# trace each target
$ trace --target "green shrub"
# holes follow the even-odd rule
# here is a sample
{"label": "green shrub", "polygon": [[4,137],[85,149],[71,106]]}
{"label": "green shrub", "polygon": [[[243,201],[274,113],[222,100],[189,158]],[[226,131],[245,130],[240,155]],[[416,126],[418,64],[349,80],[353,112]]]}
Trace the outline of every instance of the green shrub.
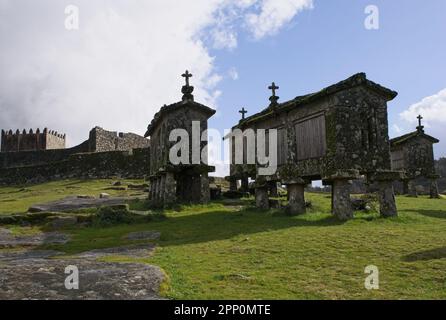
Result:
{"label": "green shrub", "polygon": [[93,225],[98,226],[111,226],[117,224],[129,224],[133,222],[135,218],[133,214],[129,210],[128,205],[116,205],[118,206],[101,207],[93,218]]}

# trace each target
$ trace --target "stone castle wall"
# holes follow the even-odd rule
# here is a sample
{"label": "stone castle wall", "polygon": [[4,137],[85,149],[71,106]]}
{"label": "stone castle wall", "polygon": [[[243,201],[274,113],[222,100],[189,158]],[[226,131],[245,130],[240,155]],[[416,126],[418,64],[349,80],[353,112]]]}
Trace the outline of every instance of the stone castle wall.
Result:
{"label": "stone castle wall", "polygon": [[97,179],[117,177],[128,178],[143,178],[149,171],[149,153],[147,148],[143,149],[135,149],[131,151],[116,151],[93,153],[82,153],[69,155],[67,159],[46,164],[8,168],[0,168],[0,185],[14,185],[46,182],[44,181],[74,178],[86,178]]}
{"label": "stone castle wall", "polygon": [[[149,172],[150,140],[132,133],[120,133],[107,131],[97,127],[91,130],[89,139],[79,145],[72,148],[65,149],[65,137],[51,131],[40,132],[16,135],[4,132],[2,144],[9,152],[0,152],[0,184],[10,184],[35,183],[58,179],[71,178],[105,178],[117,176],[132,178],[141,178]],[[15,152],[11,147],[15,144],[19,147],[19,142],[23,144],[24,148],[16,147]],[[36,142],[41,143],[37,146]]]}
{"label": "stone castle wall", "polygon": [[[48,140],[44,140],[44,133],[40,134],[42,137],[42,141],[47,141],[41,145],[50,147],[36,149],[11,152],[0,152],[0,168],[8,168],[48,164],[68,159],[72,155],[80,153],[108,152],[115,151],[129,151],[136,149],[148,148],[150,145],[150,140],[146,139],[141,136],[131,133],[120,133],[103,130],[102,128],[96,127],[90,131],[89,139],[77,146],[65,149],[65,136],[61,139],[58,134],[51,131],[48,132]],[[2,146],[4,141],[9,144],[8,138],[14,136],[7,134],[6,140],[2,140]],[[63,148],[57,148],[57,146],[62,147],[63,142]]]}
{"label": "stone castle wall", "polygon": [[21,133],[18,129],[14,134],[12,130],[6,131],[2,130],[1,135],[1,152],[10,152],[33,151],[45,150],[60,149],[65,149],[66,136],[53,131],[49,131],[46,127],[42,132],[38,128],[35,133],[31,128],[29,131],[23,130]]}

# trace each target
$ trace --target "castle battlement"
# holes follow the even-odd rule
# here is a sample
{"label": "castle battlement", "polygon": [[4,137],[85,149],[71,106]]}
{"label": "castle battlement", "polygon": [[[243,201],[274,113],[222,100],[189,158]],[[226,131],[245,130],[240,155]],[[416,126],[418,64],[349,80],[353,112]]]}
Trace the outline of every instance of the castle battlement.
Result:
{"label": "castle battlement", "polygon": [[40,150],[61,149],[65,149],[66,143],[66,134],[61,134],[56,131],[45,128],[41,131],[38,127],[36,131],[31,128],[28,132],[25,128],[21,131],[17,129],[14,133],[13,130],[6,131],[1,129],[1,152],[37,151]]}

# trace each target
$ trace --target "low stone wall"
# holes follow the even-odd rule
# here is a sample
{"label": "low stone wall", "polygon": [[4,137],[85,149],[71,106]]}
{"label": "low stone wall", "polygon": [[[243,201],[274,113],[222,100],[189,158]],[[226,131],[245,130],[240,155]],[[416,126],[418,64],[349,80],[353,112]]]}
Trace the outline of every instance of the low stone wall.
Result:
{"label": "low stone wall", "polygon": [[9,168],[0,168],[0,184],[4,185],[29,184],[69,178],[109,178],[118,176],[125,178],[142,178],[149,173],[149,154],[148,149],[135,149],[131,151],[117,151],[94,153],[71,154],[67,159],[47,164]]}
{"label": "low stone wall", "polygon": [[68,159],[72,155],[78,153],[89,152],[89,145],[87,140],[85,142],[75,147],[66,149],[45,150],[35,151],[9,152],[4,152],[0,153],[0,169],[9,168],[29,166],[39,165],[43,165]]}

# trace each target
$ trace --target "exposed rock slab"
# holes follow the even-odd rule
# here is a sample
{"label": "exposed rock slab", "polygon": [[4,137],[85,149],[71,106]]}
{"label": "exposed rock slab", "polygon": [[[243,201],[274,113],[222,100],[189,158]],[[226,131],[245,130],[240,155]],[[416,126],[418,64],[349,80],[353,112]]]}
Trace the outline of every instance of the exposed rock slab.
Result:
{"label": "exposed rock slab", "polygon": [[102,206],[108,206],[124,204],[129,200],[136,199],[140,197],[126,197],[104,198],[93,199],[89,198],[68,197],[61,200],[56,201],[44,204],[40,204],[32,206],[29,210],[31,212],[62,212],[71,211],[75,210],[82,209],[94,208]]}
{"label": "exposed rock slab", "polygon": [[12,234],[9,230],[0,227],[0,248],[10,248],[28,246],[37,246],[45,244],[64,244],[68,242],[69,236],[65,234],[57,232],[44,233],[40,233],[35,235],[21,235],[17,236]]}
{"label": "exposed rock slab", "polygon": [[[11,299],[68,300],[125,300],[130,299],[135,300],[160,299],[158,292],[164,277],[163,272],[157,267],[144,264],[124,264],[99,262],[93,259],[72,260],[46,259],[12,260],[3,266],[0,275],[0,299]],[[68,290],[65,286],[66,275],[65,268],[70,265],[78,266],[79,274],[79,290]]]}
{"label": "exposed rock slab", "polygon": [[[150,243],[130,246],[94,250],[69,258],[61,257],[62,253],[50,250],[30,250],[29,248],[17,250],[0,250],[0,300],[32,299],[47,300],[86,300],[138,300],[159,299],[159,288],[164,278],[164,274],[161,269],[155,266],[139,263],[121,263],[101,262],[96,259],[106,256],[115,255],[134,257],[148,257],[153,251],[156,246]],[[8,229],[0,229],[1,240],[5,243],[7,247],[21,246],[25,243],[33,246],[49,240],[53,243],[60,243],[63,234],[53,233],[47,233],[24,237],[14,237]],[[65,286],[66,277],[65,270],[69,266],[76,266],[79,271],[79,290],[68,290]],[[62,241],[68,241],[65,236]]]}

